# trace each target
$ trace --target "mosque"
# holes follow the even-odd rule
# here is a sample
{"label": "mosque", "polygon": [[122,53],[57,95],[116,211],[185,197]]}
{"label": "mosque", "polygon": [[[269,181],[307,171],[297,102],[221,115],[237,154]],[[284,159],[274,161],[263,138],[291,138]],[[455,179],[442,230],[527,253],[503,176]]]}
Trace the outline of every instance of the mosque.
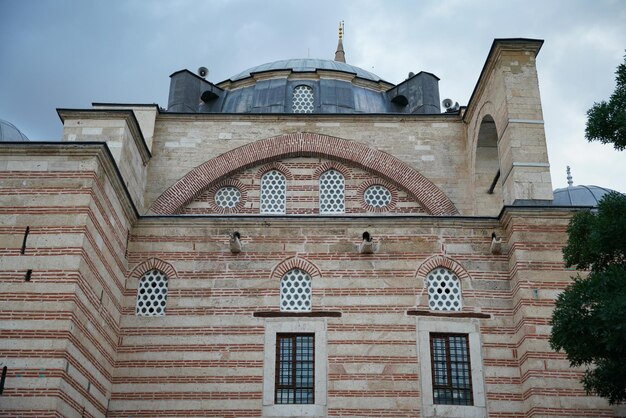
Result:
{"label": "mosque", "polygon": [[64,128],[61,142],[30,142],[14,135],[1,142],[0,267],[0,366],[5,367],[0,416],[26,417],[608,417],[618,414],[605,400],[585,394],[581,384],[582,370],[570,368],[565,356],[549,349],[550,319],[555,298],[575,273],[564,266],[562,255],[568,221],[575,212],[595,205],[606,189],[571,185],[553,192],[535,62],[543,41],[531,39],[494,39],[468,104],[461,106],[440,98],[437,75],[421,70],[395,85],[347,62],[340,35],[334,59],[289,59],[255,66],[216,84],[206,79],[206,69],[172,73],[167,111],[154,104],[94,103],[91,109],[57,109]]}

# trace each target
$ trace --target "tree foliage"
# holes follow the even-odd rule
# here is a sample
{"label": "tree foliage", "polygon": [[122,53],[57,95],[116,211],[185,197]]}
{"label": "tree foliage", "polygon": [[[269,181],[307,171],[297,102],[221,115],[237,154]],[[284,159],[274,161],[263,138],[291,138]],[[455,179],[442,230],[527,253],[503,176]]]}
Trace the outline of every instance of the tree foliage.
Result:
{"label": "tree foliage", "polygon": [[616,71],[616,87],[608,102],[602,101],[593,105],[587,112],[588,117],[585,134],[588,141],[599,141],[605,144],[612,142],[616,150],[622,150],[626,148],[626,55],[625,62],[619,65]]}
{"label": "tree foliage", "polygon": [[572,219],[568,228],[569,239],[563,251],[567,266],[590,271],[586,277],[577,276],[574,281],[557,299],[552,319],[553,327],[550,342],[553,349],[565,351],[571,366],[587,366],[582,382],[588,393],[593,393],[606,398],[612,403],[626,400],[626,195],[615,192],[606,195],[599,203],[597,212],[586,211],[577,213]]}

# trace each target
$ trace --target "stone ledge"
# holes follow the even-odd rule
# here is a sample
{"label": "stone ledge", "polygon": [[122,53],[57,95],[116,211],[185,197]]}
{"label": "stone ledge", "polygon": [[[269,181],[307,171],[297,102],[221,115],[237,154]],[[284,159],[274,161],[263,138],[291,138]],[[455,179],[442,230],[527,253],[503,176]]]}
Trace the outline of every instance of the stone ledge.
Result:
{"label": "stone ledge", "polygon": [[259,311],[253,313],[253,317],[267,318],[286,317],[341,317],[342,313],[338,311],[324,311],[302,312],[293,312],[271,311]]}
{"label": "stone ledge", "polygon": [[425,310],[407,310],[407,315],[412,316],[442,317],[453,318],[472,318],[487,319],[491,319],[491,315],[482,313],[474,312],[453,312],[449,311],[445,312],[440,312]]}

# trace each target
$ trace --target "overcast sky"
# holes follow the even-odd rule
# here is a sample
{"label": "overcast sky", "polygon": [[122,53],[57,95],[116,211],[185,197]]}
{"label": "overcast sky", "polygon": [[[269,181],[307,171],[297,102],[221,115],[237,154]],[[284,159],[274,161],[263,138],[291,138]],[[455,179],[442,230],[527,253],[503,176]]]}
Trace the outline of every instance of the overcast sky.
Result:
{"label": "overcast sky", "polygon": [[448,0],[416,1],[296,1],[106,0],[0,0],[0,117],[17,125],[31,140],[59,140],[63,129],[55,108],[89,108],[92,102],[155,103],[167,108],[169,74],[185,68],[195,71],[200,65],[210,68],[209,80],[217,83],[247,68],[270,61],[289,58],[334,58],[338,22],[344,19],[346,35],[344,41],[347,62],[373,72],[393,84],[403,81],[409,72],[428,71],[440,76],[440,94],[466,106],[494,38],[519,37],[545,39],[537,61],[553,187],[566,187],[565,165],[571,165],[575,184],[594,184],[626,192],[626,151],[616,152],[610,145],[590,144],[583,138],[587,110],[596,101],[607,99],[615,88],[615,69],[624,58],[626,46],[626,1],[523,0],[461,1]]}

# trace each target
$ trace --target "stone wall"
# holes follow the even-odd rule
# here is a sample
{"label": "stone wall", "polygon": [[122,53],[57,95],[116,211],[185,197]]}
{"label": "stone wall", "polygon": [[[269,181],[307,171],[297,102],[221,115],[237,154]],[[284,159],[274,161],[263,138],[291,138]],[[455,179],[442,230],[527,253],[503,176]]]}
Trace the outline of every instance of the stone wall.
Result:
{"label": "stone wall", "polygon": [[110,399],[117,352],[119,327],[123,304],[124,278],[127,268],[125,253],[127,236],[130,226],[128,207],[120,203],[114,182],[112,160],[104,152],[103,145],[74,147],[59,144],[39,146],[31,143],[24,147],[0,147],[0,251],[0,359],[8,368],[5,390],[0,399],[1,411],[8,416],[104,416]]}

